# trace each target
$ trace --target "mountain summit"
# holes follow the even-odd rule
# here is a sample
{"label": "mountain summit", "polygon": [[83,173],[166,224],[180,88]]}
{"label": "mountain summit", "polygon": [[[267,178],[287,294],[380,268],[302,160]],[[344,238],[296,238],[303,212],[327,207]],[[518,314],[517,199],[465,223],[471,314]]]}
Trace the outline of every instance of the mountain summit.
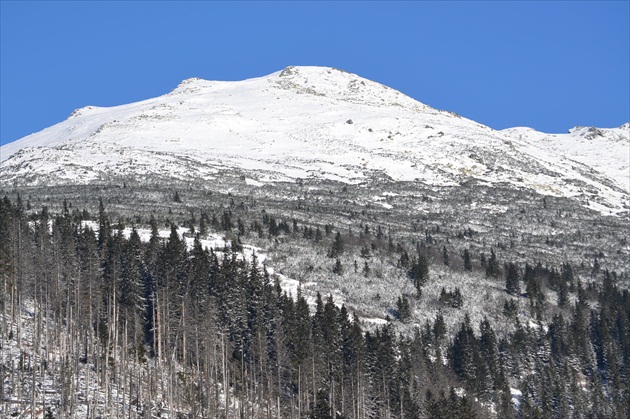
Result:
{"label": "mountain summit", "polygon": [[[533,136],[519,129],[500,132],[449,112],[434,109],[388,87],[341,70],[323,67],[289,67],[264,77],[232,82],[210,81],[195,78],[182,81],[171,93],[141,102],[107,108],[89,106],[76,110],[67,120],[1,148],[0,185],[13,186],[106,183],[115,179],[142,182],[160,180],[190,181],[215,179],[227,170],[242,172],[257,182],[292,181],[298,179],[325,179],[357,184],[377,178],[439,186],[456,186],[472,179],[492,184],[499,183],[552,195],[578,198],[582,203],[591,202],[607,213],[623,211],[628,199],[628,186],[619,181],[619,172],[628,167],[627,154],[614,161],[613,176],[608,173],[611,164],[593,164],[566,151],[562,145],[544,147],[542,139],[552,138],[544,134]],[[627,130],[620,128],[613,139],[623,147],[629,144]],[[605,135],[597,138],[606,142],[612,137]]]}

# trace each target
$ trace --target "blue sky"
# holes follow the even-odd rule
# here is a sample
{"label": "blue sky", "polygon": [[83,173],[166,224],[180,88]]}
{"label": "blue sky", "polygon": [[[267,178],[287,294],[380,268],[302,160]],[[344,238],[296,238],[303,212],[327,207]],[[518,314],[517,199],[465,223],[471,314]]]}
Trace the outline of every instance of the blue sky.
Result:
{"label": "blue sky", "polygon": [[215,80],[237,80],[265,75],[291,65],[317,65],[341,68],[387,85],[433,107],[452,111],[497,129],[515,126],[530,126],[545,132],[565,132],[574,125],[618,126],[630,120],[630,2],[541,2],[84,2],[15,2],[1,1],[0,143],[5,144],[66,119],[74,109],[88,105],[113,106],[154,97],[171,91],[183,78],[196,77]]}

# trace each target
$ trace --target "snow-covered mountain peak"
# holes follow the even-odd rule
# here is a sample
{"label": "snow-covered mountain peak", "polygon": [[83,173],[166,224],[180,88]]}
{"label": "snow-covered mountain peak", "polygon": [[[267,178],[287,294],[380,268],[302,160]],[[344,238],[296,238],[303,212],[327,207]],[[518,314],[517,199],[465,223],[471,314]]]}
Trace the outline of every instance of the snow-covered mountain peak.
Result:
{"label": "snow-covered mountain peak", "polygon": [[337,100],[372,106],[387,107],[395,106],[417,111],[427,108],[425,105],[392,88],[364,78],[344,70],[328,67],[304,66],[289,66],[283,70],[268,77],[268,81],[278,89],[289,90],[302,95],[312,95]]}
{"label": "snow-covered mountain peak", "polygon": [[93,110],[101,109],[103,109],[98,107],[89,105],[91,106],[86,106],[75,110],[70,114],[69,119],[71,118],[75,118],[86,115],[88,113]]}
{"label": "snow-covered mountain peak", "polygon": [[193,77],[184,80],[178,84],[178,86],[168,95],[178,95],[196,93],[204,89],[211,88],[219,83],[228,83],[226,82],[221,82],[211,81],[203,79],[197,77]]}
{"label": "snow-covered mountain peak", "polygon": [[[195,78],[185,80],[171,92],[153,99],[107,108],[88,106],[75,111],[67,120],[0,148],[0,185],[29,185],[104,182],[123,177],[145,182],[155,178],[194,181],[213,179],[225,171],[248,171],[249,177],[261,182],[307,178],[334,180],[349,183],[365,183],[376,177],[432,185],[454,187],[472,179],[490,183],[508,184],[558,196],[585,197],[582,202],[600,202],[602,210],[623,211],[629,196],[622,191],[624,160],[610,166],[609,156],[602,154],[584,161],[575,153],[567,155],[565,141],[550,153],[539,139],[548,136],[534,130],[517,128],[500,132],[449,112],[433,109],[393,89],[351,73],[327,67],[302,67],[292,66],[266,76],[239,81],[211,81]],[[612,155],[619,155],[617,148],[627,146],[627,131],[603,129],[604,137],[595,137],[616,147]],[[583,136],[565,133],[584,142]]]}
{"label": "snow-covered mountain peak", "polygon": [[434,110],[394,89],[343,70],[329,67],[307,66],[289,66],[284,69],[262,77],[248,79],[241,81],[211,81],[198,78],[192,78],[182,81],[168,96],[182,96],[200,94],[217,94],[221,92],[231,95],[246,96],[258,96],[258,100],[264,100],[265,94],[276,94],[275,99],[282,100],[297,95],[301,97],[310,97],[329,103],[343,101],[367,106],[386,107],[399,107],[415,111]]}

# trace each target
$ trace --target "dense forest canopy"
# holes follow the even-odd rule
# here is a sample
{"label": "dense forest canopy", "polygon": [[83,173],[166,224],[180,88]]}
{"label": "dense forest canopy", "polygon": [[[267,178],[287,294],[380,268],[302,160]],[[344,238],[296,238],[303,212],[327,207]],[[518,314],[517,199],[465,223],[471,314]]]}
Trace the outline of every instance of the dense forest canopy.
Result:
{"label": "dense forest canopy", "polygon": [[[594,262],[587,279],[569,262],[554,266],[499,259],[493,248],[477,257],[466,249],[460,256],[445,247],[433,248],[429,231],[414,242],[396,241],[378,226],[365,225],[359,234],[328,224],[312,224],[277,217],[263,210],[244,220],[227,210],[218,214],[197,213],[183,221],[189,230],[184,235],[173,220],[137,217],[130,220],[111,220],[103,200],[93,215],[66,202],[58,213],[32,208],[21,200],[4,197],[0,202],[0,261],[1,413],[9,417],[28,412],[43,412],[49,417],[98,416],[133,417],[282,417],[293,418],[630,417],[630,293],[618,284],[620,275]],[[401,292],[386,321],[374,325],[330,295],[291,295],[282,289],[278,275],[269,271],[255,253],[243,253],[243,242],[250,236],[268,240],[300,240],[324,250],[330,275],[355,274],[369,279],[376,265],[371,258],[387,250],[393,268],[403,272],[413,292]],[[479,272],[496,282],[506,297],[496,320],[472,321],[467,312],[455,327],[449,327],[445,314],[461,310],[467,297],[456,284],[441,289],[435,310],[423,324],[414,323],[413,308],[431,279],[432,264],[447,272]],[[212,231],[230,238],[221,249],[204,247],[200,241]],[[151,232],[144,241],[138,231],[141,226]],[[159,234],[169,223],[169,237]],[[42,391],[43,382],[55,391]]]}

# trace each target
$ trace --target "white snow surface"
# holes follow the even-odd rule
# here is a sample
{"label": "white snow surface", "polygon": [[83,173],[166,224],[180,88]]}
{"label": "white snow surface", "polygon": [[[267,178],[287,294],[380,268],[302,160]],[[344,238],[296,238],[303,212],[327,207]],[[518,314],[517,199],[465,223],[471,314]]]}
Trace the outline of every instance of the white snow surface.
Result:
{"label": "white snow surface", "polygon": [[525,140],[542,149],[551,152],[561,154],[571,159],[588,166],[606,175],[615,181],[620,186],[630,193],[630,122],[616,128],[574,127],[565,134],[549,134],[537,131],[531,128],[523,127],[516,127],[500,131],[516,139]]}
{"label": "white snow surface", "polygon": [[628,209],[628,127],[602,131],[605,135],[589,141],[578,128],[570,136],[573,141],[520,128],[497,131],[452,113],[434,109],[386,86],[337,69],[322,67],[289,67],[264,77],[232,82],[187,79],[169,94],[135,103],[107,108],[88,106],[77,110],[65,121],[0,148],[0,186],[43,185],[102,182],[118,177],[142,180],[155,176],[184,180],[213,178],[228,170],[247,171],[246,183],[257,187],[270,182],[303,178],[329,179],[350,183],[362,183],[374,174],[383,175],[397,181],[418,181],[437,186],[455,186],[472,178],[491,183],[507,183],[552,195],[577,198],[584,206],[589,200],[595,209],[614,214]]}

